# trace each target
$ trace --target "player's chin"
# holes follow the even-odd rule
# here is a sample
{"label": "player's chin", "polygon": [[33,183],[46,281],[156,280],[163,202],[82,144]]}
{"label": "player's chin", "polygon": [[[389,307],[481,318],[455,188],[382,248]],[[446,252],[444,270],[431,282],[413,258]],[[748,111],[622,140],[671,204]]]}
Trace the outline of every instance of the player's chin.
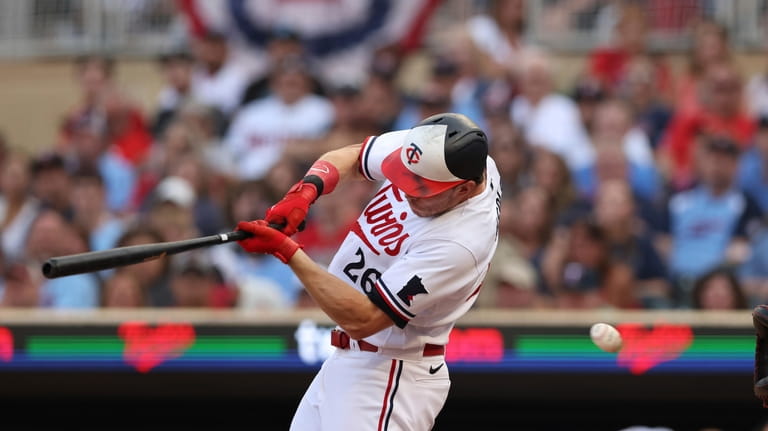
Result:
{"label": "player's chin", "polygon": [[436,215],[436,211],[432,208],[421,206],[409,201],[409,205],[412,212],[416,215],[420,217],[431,217]]}
{"label": "player's chin", "polygon": [[446,212],[445,210],[429,209],[417,209],[412,207],[412,212],[416,215],[420,217],[435,217],[442,214]]}

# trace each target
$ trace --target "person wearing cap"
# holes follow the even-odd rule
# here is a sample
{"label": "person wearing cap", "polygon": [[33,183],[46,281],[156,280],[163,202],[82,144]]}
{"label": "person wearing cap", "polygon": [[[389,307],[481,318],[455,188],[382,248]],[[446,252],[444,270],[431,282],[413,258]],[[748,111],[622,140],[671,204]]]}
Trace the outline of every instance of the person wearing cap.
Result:
{"label": "person wearing cap", "polygon": [[[499,174],[494,161],[488,155],[488,143],[485,133],[464,115],[444,112],[424,119],[414,127],[370,137],[361,143],[325,153],[275,206],[269,209],[264,220],[238,222],[237,228],[253,235],[238,244],[249,253],[270,253],[289,265],[317,304],[338,326],[331,332],[331,344],[336,347],[305,394],[293,418],[292,430],[348,430],[393,428],[415,430],[430,430],[447,397],[450,381],[444,354],[454,322],[473,306],[497,245],[501,194]],[[301,228],[311,204],[319,197],[332,192],[338,183],[356,180],[381,181],[381,187],[365,207],[326,270],[314,262],[290,236]]]}
{"label": "person wearing cap", "polygon": [[194,101],[191,96],[192,84],[192,72],[194,65],[194,59],[191,54],[185,50],[177,50],[161,55],[157,60],[164,79],[165,84],[157,95],[156,110],[153,117],[151,131],[155,138],[161,137],[167,128],[178,114],[182,106]]}
{"label": "person wearing cap", "polygon": [[241,59],[236,57],[230,47],[227,35],[216,31],[209,31],[192,41],[192,51],[195,61],[191,78],[191,94],[194,99],[206,105],[214,107],[225,116],[232,116],[240,105],[244,92],[252,77],[253,73],[249,64]]}
{"label": "person wearing cap", "polygon": [[661,229],[664,233],[661,243],[663,248],[668,249],[668,264],[679,306],[690,307],[691,291],[693,281],[720,264],[740,264],[749,256],[748,239],[753,236],[759,228],[762,212],[756,203],[738,187],[736,179],[740,149],[736,141],[726,136],[714,135],[703,135],[699,137],[697,156],[698,185],[692,189],[674,194],[669,200]]}

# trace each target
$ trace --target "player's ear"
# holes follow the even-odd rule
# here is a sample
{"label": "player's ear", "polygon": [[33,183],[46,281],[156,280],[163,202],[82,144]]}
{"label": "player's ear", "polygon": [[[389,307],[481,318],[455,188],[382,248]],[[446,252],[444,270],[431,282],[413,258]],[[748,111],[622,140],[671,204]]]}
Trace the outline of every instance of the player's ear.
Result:
{"label": "player's ear", "polygon": [[457,189],[460,194],[468,194],[473,190],[474,190],[477,185],[477,183],[473,180],[468,180],[456,186]]}

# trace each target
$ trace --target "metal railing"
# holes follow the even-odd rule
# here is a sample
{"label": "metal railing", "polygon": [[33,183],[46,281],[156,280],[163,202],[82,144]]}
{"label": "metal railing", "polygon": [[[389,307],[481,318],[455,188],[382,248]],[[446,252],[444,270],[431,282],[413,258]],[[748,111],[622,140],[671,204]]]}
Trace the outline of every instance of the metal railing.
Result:
{"label": "metal railing", "polygon": [[172,0],[0,0],[0,57],[12,58],[58,56],[69,56],[92,52],[110,53],[116,55],[151,55],[162,51],[173,45],[183,31]]}
{"label": "metal railing", "polygon": [[[11,58],[69,56],[92,52],[107,52],[117,56],[154,55],[179,45],[187,37],[184,21],[177,13],[174,0],[0,0],[0,58]],[[530,40],[559,52],[582,53],[599,45],[611,37],[610,28],[616,17],[611,9],[616,2],[605,0],[528,0],[526,4],[527,22],[527,35]],[[762,49],[766,47],[766,17],[768,13],[768,0],[627,0],[643,5],[651,16],[661,16],[682,22],[691,15],[705,15],[715,18],[729,29],[732,46],[737,49]],[[452,20],[458,22],[478,12],[486,11],[491,0],[444,0],[435,19],[443,26]],[[690,33],[684,25],[676,28],[652,28],[649,37],[650,49],[665,51],[685,50],[690,44]]]}

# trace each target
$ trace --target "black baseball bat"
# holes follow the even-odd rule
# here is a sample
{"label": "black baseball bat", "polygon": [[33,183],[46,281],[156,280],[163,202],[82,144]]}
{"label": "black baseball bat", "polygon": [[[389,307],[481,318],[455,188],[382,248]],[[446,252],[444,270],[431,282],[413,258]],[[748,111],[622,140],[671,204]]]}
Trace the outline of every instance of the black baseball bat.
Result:
{"label": "black baseball bat", "polygon": [[[199,248],[242,240],[252,235],[248,232],[238,230],[231,232],[178,241],[155,243],[121,247],[111,249],[50,258],[42,266],[42,274],[48,278],[55,278],[70,275],[91,272],[139,263]],[[270,227],[280,228],[277,224]]]}

